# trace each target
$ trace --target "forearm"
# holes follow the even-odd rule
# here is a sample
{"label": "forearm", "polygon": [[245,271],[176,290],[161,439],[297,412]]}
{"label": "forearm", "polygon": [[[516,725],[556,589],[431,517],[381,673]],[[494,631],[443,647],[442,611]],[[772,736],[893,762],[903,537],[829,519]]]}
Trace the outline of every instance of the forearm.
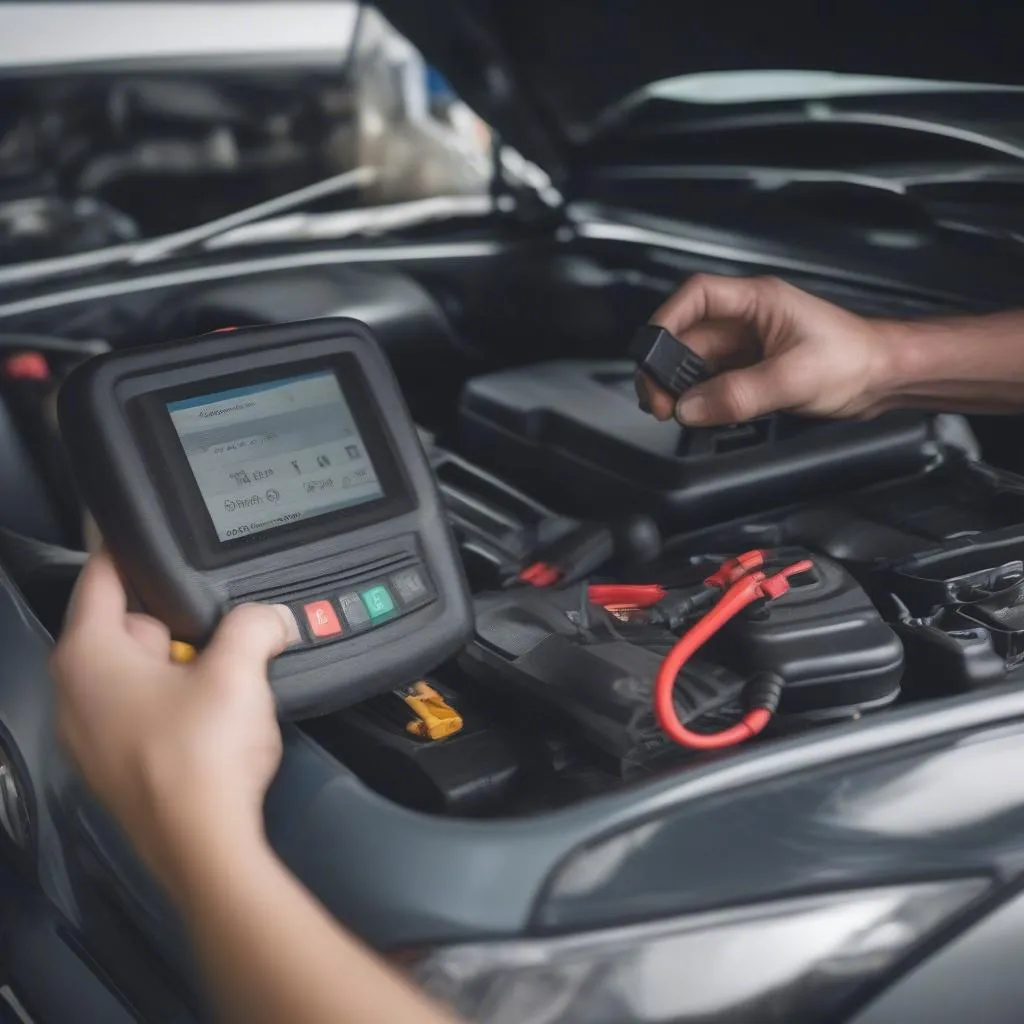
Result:
{"label": "forearm", "polygon": [[1010,312],[983,316],[885,324],[890,350],[889,377],[884,404],[886,408],[913,407],[984,413],[1024,413],[1024,312]]}
{"label": "forearm", "polygon": [[261,840],[254,840],[234,849],[201,857],[192,853],[180,868],[172,887],[174,898],[182,910],[214,998],[229,1020],[254,1024],[377,1024],[383,1021],[401,1021],[405,1024],[450,1024],[454,1021],[339,927],[316,900],[290,874]]}

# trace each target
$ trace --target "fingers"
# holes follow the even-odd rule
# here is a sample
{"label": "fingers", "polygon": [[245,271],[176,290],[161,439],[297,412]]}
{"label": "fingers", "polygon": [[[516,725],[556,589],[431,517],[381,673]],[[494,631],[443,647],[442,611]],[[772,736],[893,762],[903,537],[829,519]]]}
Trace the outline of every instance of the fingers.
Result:
{"label": "fingers", "polygon": [[76,632],[81,629],[98,630],[108,632],[122,628],[127,605],[127,599],[123,583],[109,554],[101,550],[90,557],[79,575],[69,604],[65,621],[65,631]]}
{"label": "fingers", "polygon": [[279,654],[291,643],[299,639],[298,626],[290,610],[282,605],[247,604],[236,607],[221,622],[212,640],[200,658],[198,664],[215,667],[216,672],[228,670],[232,675],[264,674],[269,660]]}
{"label": "fingers", "polygon": [[[665,327],[717,370],[746,365],[758,357],[760,345],[756,324],[760,304],[769,299],[777,283],[770,279],[717,277],[708,275],[694,275],[657,310],[650,322]],[[647,378],[638,376],[637,388],[642,407],[660,421],[670,420],[675,412],[672,397]]]}
{"label": "fingers", "polygon": [[129,613],[125,619],[125,628],[130,636],[149,652],[162,658],[167,658],[171,640],[170,633],[167,627],[158,620],[150,616],[138,613]]}
{"label": "fingers", "polygon": [[796,377],[784,359],[766,361],[744,369],[722,374],[689,390],[680,398],[675,414],[683,425],[698,427],[724,425],[738,423],[774,412],[794,408],[805,400]]}
{"label": "fingers", "polygon": [[636,373],[635,384],[640,408],[660,421],[667,421],[672,417],[674,409],[672,396],[659,387],[644,374]]}
{"label": "fingers", "polygon": [[664,327],[678,338],[702,322],[718,320],[740,320],[752,325],[756,321],[759,303],[769,287],[769,282],[760,278],[737,278],[698,274],[688,279],[652,316],[651,322]]}

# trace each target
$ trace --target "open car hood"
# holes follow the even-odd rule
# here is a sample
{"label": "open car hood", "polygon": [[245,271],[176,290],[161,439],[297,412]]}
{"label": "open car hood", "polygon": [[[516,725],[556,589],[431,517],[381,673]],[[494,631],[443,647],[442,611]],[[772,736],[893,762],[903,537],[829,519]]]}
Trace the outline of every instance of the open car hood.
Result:
{"label": "open car hood", "polygon": [[655,81],[710,72],[784,70],[882,76],[960,84],[1024,85],[1024,64],[1018,44],[1024,32],[1024,10],[1017,5],[956,5],[941,17],[929,8],[870,0],[854,4],[821,5],[805,0],[765,3],[665,4],[659,0],[590,0],[585,4],[554,0],[379,0],[378,7],[449,79],[457,92],[513,146],[561,180],[592,135],[605,111]]}

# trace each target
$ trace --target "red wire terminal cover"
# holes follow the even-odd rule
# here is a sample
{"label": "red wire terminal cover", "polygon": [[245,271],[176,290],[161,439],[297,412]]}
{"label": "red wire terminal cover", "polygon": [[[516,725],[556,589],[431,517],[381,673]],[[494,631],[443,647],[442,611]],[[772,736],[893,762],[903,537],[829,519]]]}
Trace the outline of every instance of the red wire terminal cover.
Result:
{"label": "red wire terminal cover", "polygon": [[3,364],[3,376],[10,380],[24,380],[47,381],[51,378],[49,366],[45,356],[37,352],[26,351],[10,356]]}
{"label": "red wire terminal cover", "polygon": [[549,587],[557,583],[561,575],[557,568],[543,562],[536,562],[520,572],[519,577],[520,581],[539,588]]}
{"label": "red wire terminal cover", "polygon": [[588,599],[590,603],[604,607],[615,606],[646,608],[658,603],[666,597],[667,592],[662,586],[655,584],[596,584],[588,587]]}
{"label": "red wire terminal cover", "polygon": [[[591,603],[605,607],[614,606],[649,607],[664,599],[669,592],[658,584],[596,584],[588,587],[588,598]],[[755,549],[730,559],[721,565],[717,571],[703,581],[706,586],[715,587],[723,590],[749,572],[764,565],[768,556],[763,550]],[[541,566],[531,566],[519,577],[527,582],[533,582],[535,578],[545,578]]]}
{"label": "red wire terminal cover", "polygon": [[759,549],[754,549],[726,561],[712,574],[704,580],[706,585],[716,587],[723,590],[753,570],[761,568],[767,562],[767,553]]}

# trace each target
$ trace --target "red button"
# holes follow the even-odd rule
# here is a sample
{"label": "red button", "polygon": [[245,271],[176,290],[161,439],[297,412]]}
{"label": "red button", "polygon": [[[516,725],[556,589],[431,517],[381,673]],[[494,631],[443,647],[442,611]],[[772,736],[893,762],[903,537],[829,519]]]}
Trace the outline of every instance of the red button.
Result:
{"label": "red button", "polygon": [[336,612],[329,601],[323,600],[304,605],[304,611],[311,633],[316,637],[322,638],[342,633],[342,627]]}

